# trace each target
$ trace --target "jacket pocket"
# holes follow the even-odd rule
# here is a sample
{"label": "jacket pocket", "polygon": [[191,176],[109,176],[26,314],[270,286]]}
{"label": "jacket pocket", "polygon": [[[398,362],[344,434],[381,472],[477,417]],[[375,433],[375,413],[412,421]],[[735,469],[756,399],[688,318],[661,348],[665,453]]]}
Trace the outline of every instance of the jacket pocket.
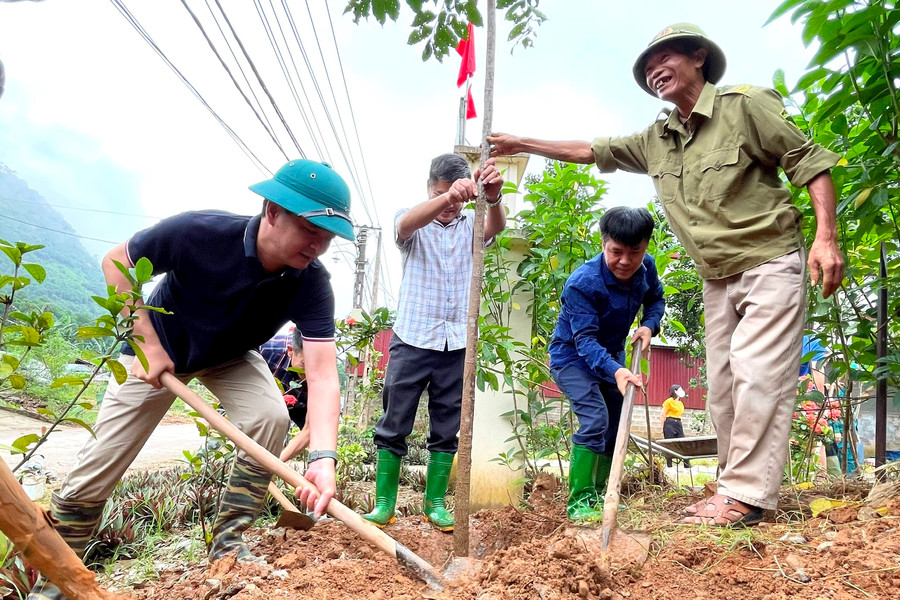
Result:
{"label": "jacket pocket", "polygon": [[658,159],[650,162],[648,166],[648,173],[653,180],[659,198],[664,204],[669,204],[675,201],[679,190],[683,167],[682,163],[678,160],[666,159]]}
{"label": "jacket pocket", "polygon": [[707,152],[700,157],[699,165],[701,170],[701,179],[699,188],[700,196],[704,201],[732,197],[740,190],[750,159],[742,154],[738,146],[715,149]]}

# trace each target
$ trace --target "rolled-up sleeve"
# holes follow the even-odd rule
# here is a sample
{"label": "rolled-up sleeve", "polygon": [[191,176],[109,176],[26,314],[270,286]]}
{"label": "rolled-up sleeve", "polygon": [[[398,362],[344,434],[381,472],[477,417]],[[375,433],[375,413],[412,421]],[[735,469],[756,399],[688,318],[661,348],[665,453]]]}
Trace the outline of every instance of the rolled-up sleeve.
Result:
{"label": "rolled-up sleeve", "polygon": [[647,173],[647,159],[645,150],[646,146],[645,140],[647,131],[630,136],[618,137],[599,137],[594,140],[591,146],[596,165],[600,171],[606,173],[621,170],[636,173]]}
{"label": "rolled-up sleeve", "polygon": [[819,174],[832,168],[838,163],[841,157],[809,139],[790,119],[785,110],[780,95],[773,90],[764,90],[753,96],[749,104],[751,116],[763,150],[776,157],[789,181],[796,187],[806,187],[811,180]]}

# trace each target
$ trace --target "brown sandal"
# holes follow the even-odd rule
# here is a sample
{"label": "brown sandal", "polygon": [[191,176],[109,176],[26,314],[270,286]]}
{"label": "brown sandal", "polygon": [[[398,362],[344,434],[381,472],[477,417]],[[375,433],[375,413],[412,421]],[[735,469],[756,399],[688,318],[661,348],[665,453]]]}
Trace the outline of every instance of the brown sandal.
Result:
{"label": "brown sandal", "polygon": [[704,525],[722,527],[730,527],[751,526],[759,523],[763,520],[764,514],[762,509],[741,502],[720,494],[717,494],[705,500],[705,506],[692,515],[685,518],[680,522],[685,524]]}

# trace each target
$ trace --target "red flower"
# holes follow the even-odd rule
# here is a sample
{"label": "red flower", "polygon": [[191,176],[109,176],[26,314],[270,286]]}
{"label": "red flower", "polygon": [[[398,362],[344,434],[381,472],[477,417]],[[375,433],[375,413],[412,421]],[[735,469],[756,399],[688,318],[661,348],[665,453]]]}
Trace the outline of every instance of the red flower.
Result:
{"label": "red flower", "polygon": [[297,400],[294,396],[289,394],[285,394],[283,397],[285,403],[288,407],[292,407],[296,404]]}
{"label": "red flower", "polygon": [[358,322],[352,317],[348,317],[345,322],[346,322],[347,325],[352,326],[356,324]]}

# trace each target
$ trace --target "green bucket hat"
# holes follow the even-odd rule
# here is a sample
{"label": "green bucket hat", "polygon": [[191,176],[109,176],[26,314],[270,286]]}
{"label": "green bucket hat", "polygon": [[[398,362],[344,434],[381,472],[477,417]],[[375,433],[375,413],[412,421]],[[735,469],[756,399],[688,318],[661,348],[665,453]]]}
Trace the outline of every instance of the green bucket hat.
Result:
{"label": "green bucket hat", "polygon": [[705,32],[699,27],[690,23],[676,23],[657,33],[644,51],[638,56],[633,67],[633,76],[640,87],[649,94],[656,97],[655,93],[647,86],[645,71],[647,59],[653,52],[668,43],[680,39],[692,40],[708,51],[704,68],[707,81],[714,84],[720,80],[724,73],[726,65],[725,55],[719,46],[706,37]]}
{"label": "green bucket hat", "polygon": [[315,225],[327,230],[344,239],[355,241],[353,222],[349,214],[350,206],[350,191],[343,179],[328,164],[303,159],[292,161],[281,167],[271,179],[249,186],[250,190],[283,207],[292,213],[305,218]]}

